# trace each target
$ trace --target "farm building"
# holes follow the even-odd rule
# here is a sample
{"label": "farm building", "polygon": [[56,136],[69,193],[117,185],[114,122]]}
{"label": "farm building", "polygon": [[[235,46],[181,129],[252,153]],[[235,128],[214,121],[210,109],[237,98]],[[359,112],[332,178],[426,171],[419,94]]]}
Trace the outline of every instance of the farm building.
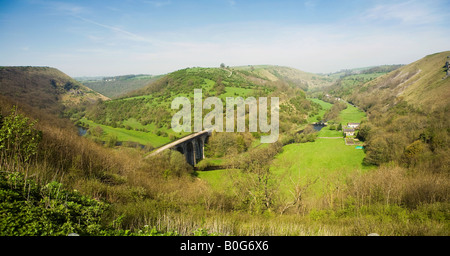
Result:
{"label": "farm building", "polygon": [[354,136],[355,134],[355,129],[343,129],[343,132],[345,136]]}
{"label": "farm building", "polygon": [[355,128],[359,128],[360,124],[361,123],[347,123],[347,127],[355,129]]}

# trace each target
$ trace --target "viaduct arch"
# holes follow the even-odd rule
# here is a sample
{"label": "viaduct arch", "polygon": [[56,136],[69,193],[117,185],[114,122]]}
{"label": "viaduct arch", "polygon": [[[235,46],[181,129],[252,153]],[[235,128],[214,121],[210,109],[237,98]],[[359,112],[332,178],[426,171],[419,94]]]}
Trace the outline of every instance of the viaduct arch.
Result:
{"label": "viaduct arch", "polygon": [[209,136],[211,136],[212,130],[206,130],[189,135],[176,141],[170,143],[158,149],[146,157],[147,158],[168,149],[177,150],[185,156],[186,162],[193,166],[195,166],[200,160],[204,159],[204,146],[207,141]]}

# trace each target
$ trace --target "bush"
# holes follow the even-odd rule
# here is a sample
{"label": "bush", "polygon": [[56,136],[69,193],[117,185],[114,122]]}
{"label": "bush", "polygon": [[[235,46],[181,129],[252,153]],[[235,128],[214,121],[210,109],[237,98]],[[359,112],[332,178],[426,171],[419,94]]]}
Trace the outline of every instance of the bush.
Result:
{"label": "bush", "polygon": [[16,164],[29,161],[37,152],[38,145],[42,138],[42,132],[34,129],[35,121],[30,123],[30,119],[20,114],[18,114],[14,106],[10,115],[4,118],[0,117],[0,152],[2,160],[13,160]]}
{"label": "bush", "polygon": [[54,235],[67,235],[70,233],[76,233],[86,235],[98,235],[102,229],[100,224],[101,217],[107,206],[103,203],[84,196],[75,191],[68,191],[62,188],[62,184],[55,182],[51,182],[44,186],[40,186],[30,179],[25,179],[23,174],[16,172],[0,172],[0,235],[13,236]]}

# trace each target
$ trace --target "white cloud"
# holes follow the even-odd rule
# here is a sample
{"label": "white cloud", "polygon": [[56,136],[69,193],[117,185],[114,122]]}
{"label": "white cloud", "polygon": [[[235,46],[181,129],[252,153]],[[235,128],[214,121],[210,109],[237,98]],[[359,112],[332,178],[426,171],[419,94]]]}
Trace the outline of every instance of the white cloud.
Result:
{"label": "white cloud", "polygon": [[[95,25],[99,27],[104,28],[115,33],[122,35],[123,39],[125,39],[131,41],[149,43],[154,43],[157,41],[150,39],[152,38],[145,37],[116,26],[112,26],[104,24],[76,15],[73,16],[85,22]],[[98,36],[88,35],[87,36],[89,39],[98,41],[102,38]]]}
{"label": "white cloud", "polygon": [[371,21],[388,21],[399,22],[403,24],[413,25],[428,24],[432,24],[441,21],[444,17],[438,13],[438,11],[432,1],[425,1],[409,0],[411,1],[388,3],[390,4],[379,4],[372,8],[366,11],[363,16],[366,20]]}

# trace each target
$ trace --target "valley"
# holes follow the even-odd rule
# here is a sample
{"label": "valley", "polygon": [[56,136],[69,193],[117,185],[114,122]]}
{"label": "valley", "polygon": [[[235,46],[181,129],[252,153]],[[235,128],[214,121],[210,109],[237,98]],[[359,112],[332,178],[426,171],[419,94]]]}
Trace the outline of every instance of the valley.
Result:
{"label": "valley", "polygon": [[[366,235],[374,232],[383,235],[449,235],[449,153],[450,131],[449,116],[450,78],[446,77],[445,61],[450,52],[442,52],[426,56],[408,65],[391,65],[351,70],[330,74],[313,74],[287,67],[264,65],[213,68],[199,67],[184,68],[161,76],[123,76],[83,83],[82,79],[77,81],[54,68],[42,67],[0,67],[0,91],[1,121],[0,133],[1,191],[5,196],[0,211],[2,217],[1,231],[3,235],[63,235],[74,232],[85,235]],[[279,139],[274,143],[261,143],[260,139],[268,131],[212,132],[204,148],[205,158],[193,166],[187,163],[184,155],[175,150],[165,150],[158,154],[150,155],[155,150],[191,133],[175,132],[171,126],[172,116],[178,111],[170,106],[175,97],[185,97],[193,103],[195,89],[202,89],[202,99],[215,96],[224,102],[227,97],[279,97]],[[348,123],[359,123],[353,134],[343,136]],[[251,111],[246,109],[244,114],[247,129]],[[13,208],[24,214],[12,216],[9,212]],[[320,130],[313,125],[318,123],[325,124]],[[85,221],[83,213],[91,219]],[[202,119],[207,115],[204,109]]]}

